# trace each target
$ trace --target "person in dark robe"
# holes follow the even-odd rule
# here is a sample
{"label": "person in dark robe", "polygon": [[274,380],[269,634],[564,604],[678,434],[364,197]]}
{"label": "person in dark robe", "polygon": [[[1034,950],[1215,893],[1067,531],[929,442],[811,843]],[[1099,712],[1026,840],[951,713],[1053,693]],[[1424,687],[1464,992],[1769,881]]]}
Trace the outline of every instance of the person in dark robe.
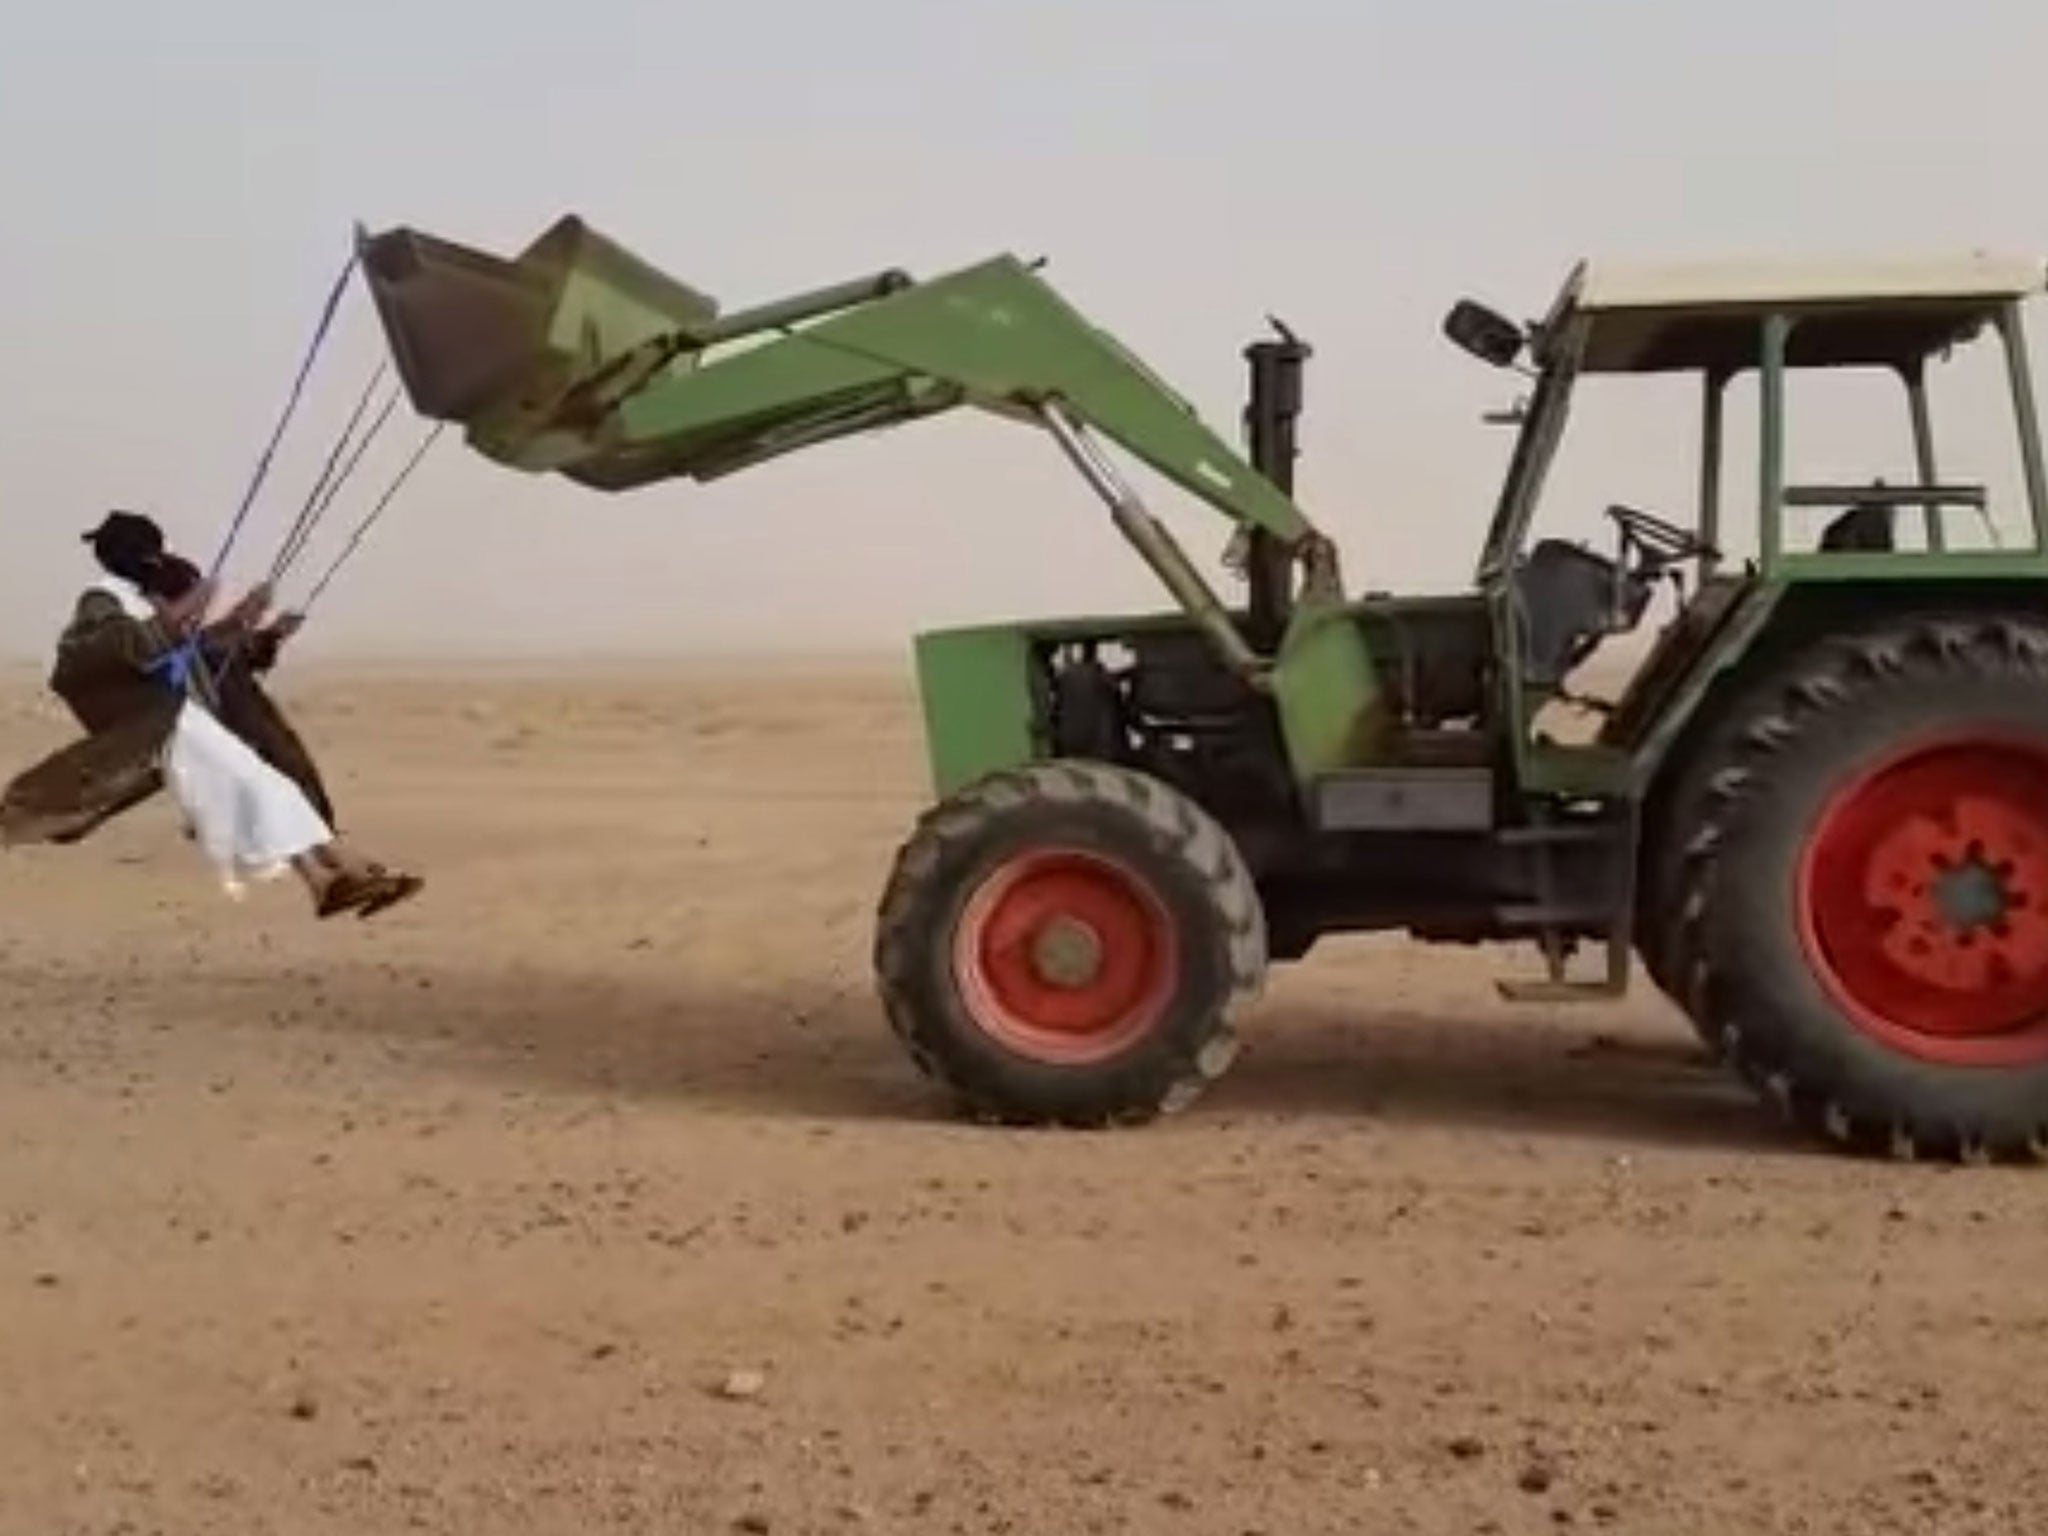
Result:
{"label": "person in dark robe", "polygon": [[[59,639],[48,683],[86,735],[13,779],[0,803],[0,841],[74,843],[164,788],[160,757],[184,698],[163,671],[178,648],[197,629],[214,594],[208,583],[143,619],[128,612],[111,583],[95,583],[80,596]],[[152,519],[117,510],[83,538],[112,582],[139,588],[163,553],[163,535]]]}
{"label": "person in dark robe", "polygon": [[269,606],[269,590],[258,586],[211,626],[203,622],[215,588],[203,579],[174,599],[153,600],[145,594],[166,554],[161,532],[151,520],[117,512],[86,537],[106,575],[81,596],[58,644],[50,682],[87,734],[16,777],[0,796],[0,843],[73,842],[166,786],[172,789],[194,839],[219,870],[228,893],[239,896],[245,880],[294,872],[305,883],[321,918],[352,910],[365,917],[416,894],[423,883],[415,876],[386,869],[345,848],[294,781],[269,764],[219,720],[220,698],[201,652],[253,632]]}
{"label": "person in dark robe", "polygon": [[[217,702],[216,714],[227,728],[248,743],[267,762],[295,782],[328,825],[338,826],[331,796],[309,749],[261,682],[275,666],[282,646],[301,625],[298,615],[286,613],[265,625],[219,625],[201,633],[201,653]],[[162,606],[181,603],[204,583],[203,574],[192,562],[167,551],[154,567],[141,589]]]}

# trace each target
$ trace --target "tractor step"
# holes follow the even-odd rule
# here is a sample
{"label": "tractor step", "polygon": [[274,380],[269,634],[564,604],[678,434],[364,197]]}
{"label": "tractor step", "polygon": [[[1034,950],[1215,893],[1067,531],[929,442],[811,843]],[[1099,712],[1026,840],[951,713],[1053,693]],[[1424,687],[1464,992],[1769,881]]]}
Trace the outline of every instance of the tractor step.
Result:
{"label": "tractor step", "polygon": [[1534,981],[1501,981],[1496,983],[1497,993],[1506,1001],[1522,1004],[1564,1003],[1610,1001],[1625,995],[1628,987],[1628,973],[1625,966],[1618,971],[1610,963],[1608,976],[1598,980],[1547,979]]}
{"label": "tractor step", "polygon": [[1549,973],[1545,979],[1534,981],[1501,981],[1496,984],[1499,995],[1505,1000],[1518,1003],[1561,1003],[1614,1000],[1625,994],[1628,988],[1630,971],[1630,944],[1619,932],[1611,935],[1604,947],[1606,959],[1605,974],[1597,979],[1576,980],[1567,977],[1568,957],[1547,946],[1545,957]]}
{"label": "tractor step", "polygon": [[[1550,822],[1500,829],[1500,840],[1529,847],[1539,862],[1538,901],[1500,908],[1500,916],[1511,926],[1536,930],[1548,975],[1539,981],[1499,981],[1497,991],[1506,1000],[1519,1003],[1562,1003],[1615,1000],[1627,992],[1631,971],[1633,891],[1629,856],[1634,846],[1635,807],[1625,804],[1620,818]],[[1596,904],[1557,899],[1554,882],[1556,850],[1573,845],[1605,846],[1619,862],[1613,889]],[[1578,935],[1589,928],[1603,932],[1604,972],[1593,979],[1574,979],[1568,974]]]}
{"label": "tractor step", "polygon": [[1626,836],[1626,826],[1611,820],[1584,820],[1572,822],[1506,826],[1494,833],[1498,842],[1508,846],[1550,846],[1578,844],[1617,843]]}
{"label": "tractor step", "polygon": [[1608,905],[1546,905],[1538,903],[1518,903],[1498,906],[1494,910],[1502,926],[1512,930],[1531,933],[1562,928],[1607,928],[1615,919],[1614,909]]}

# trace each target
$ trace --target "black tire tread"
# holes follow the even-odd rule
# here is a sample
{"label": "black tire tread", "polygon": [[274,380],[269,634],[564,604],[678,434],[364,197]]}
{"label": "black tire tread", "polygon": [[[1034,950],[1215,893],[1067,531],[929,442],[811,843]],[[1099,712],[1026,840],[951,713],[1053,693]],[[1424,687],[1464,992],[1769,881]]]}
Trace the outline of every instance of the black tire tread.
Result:
{"label": "black tire tread", "polygon": [[2048,1117],[2028,1129],[1993,1132],[1969,1125],[1881,1122],[1798,1080],[1774,1047],[1772,1031],[1731,1015],[1704,938],[1717,865],[1740,833],[1745,804],[1769,778],[1773,761],[1857,707],[1874,689],[1900,677],[1953,675],[1957,670],[2018,676],[2048,689],[2048,619],[2004,613],[1911,615],[1816,646],[1741,709],[1736,729],[1720,733],[1719,748],[1703,777],[1698,820],[1688,831],[1674,888],[1679,898],[1665,935],[1667,963],[1681,1003],[1698,1034],[1794,1127],[1852,1150],[1906,1161],[1929,1158],[1970,1163],[2048,1160]]}
{"label": "black tire tread", "polygon": [[1018,1123],[1021,1118],[1003,1100],[999,1085],[980,1078],[946,1050],[943,1036],[916,1005],[907,963],[909,925],[927,920],[931,881],[948,846],[975,838],[994,820],[1032,802],[1093,803],[1136,813],[1157,852],[1195,871],[1227,935],[1229,992],[1219,1016],[1197,1048],[1176,1058],[1171,1070],[1155,1078],[1146,1100],[1088,1113],[1061,1113],[1055,1121],[1080,1128],[1138,1124],[1185,1109],[1228,1069],[1237,1055],[1241,1017],[1263,992],[1268,948],[1263,904],[1249,870],[1228,832],[1194,802],[1147,775],[1087,760],[1057,760],[1000,771],[978,781],[923,813],[894,860],[878,910],[873,962],[879,994],[890,1027],[920,1072],[949,1091],[970,1117],[987,1122]]}

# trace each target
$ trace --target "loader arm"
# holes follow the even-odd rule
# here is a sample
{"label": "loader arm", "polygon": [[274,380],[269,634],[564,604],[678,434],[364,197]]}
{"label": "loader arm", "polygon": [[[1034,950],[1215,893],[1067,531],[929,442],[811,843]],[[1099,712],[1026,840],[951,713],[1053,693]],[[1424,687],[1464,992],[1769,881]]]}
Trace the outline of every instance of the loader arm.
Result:
{"label": "loader arm", "polygon": [[1043,407],[1057,405],[1223,515],[1300,552],[1320,542],[1301,509],[1205,425],[1193,409],[1115,339],[1092,324],[1022,262],[1006,255],[923,282],[894,271],[722,317],[713,300],[649,268],[571,217],[510,262],[404,228],[359,239],[368,284],[414,408],[463,427],[472,446],[497,462],[529,472],[556,472],[595,489],[620,490],[679,476],[705,482],[807,446],[968,406],[1043,424]]}
{"label": "loader arm", "polygon": [[[472,448],[500,464],[613,492],[678,477],[706,482],[807,447],[971,406],[1047,430],[1109,504],[1117,525],[1233,670],[1274,693],[1318,740],[1303,751],[1319,763],[1348,753],[1349,728],[1309,728],[1310,698],[1323,718],[1355,718],[1374,694],[1370,658],[1341,614],[1343,591],[1334,551],[1293,500],[1211,430],[1187,403],[1114,338],[1090,322],[1024,263],[1007,254],[923,281],[893,270],[727,315],[706,295],[652,268],[573,217],[564,218],[510,261],[407,228],[357,236],[361,265],[405,389],[420,414],[461,426]],[[1096,432],[1290,559],[1299,584],[1276,656],[1258,655],[1229,611],[1095,445]]]}

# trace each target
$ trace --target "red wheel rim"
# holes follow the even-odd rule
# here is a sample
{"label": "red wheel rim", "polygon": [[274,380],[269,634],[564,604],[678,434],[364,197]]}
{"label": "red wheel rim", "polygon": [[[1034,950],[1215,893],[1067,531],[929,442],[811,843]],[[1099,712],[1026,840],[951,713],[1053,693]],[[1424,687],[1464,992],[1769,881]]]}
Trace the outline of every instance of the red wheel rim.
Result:
{"label": "red wheel rim", "polygon": [[1098,1062],[1123,1050],[1155,1026],[1171,997],[1178,965],[1174,926],[1168,910],[1142,879],[1119,862],[1099,853],[1046,848],[1016,856],[997,868],[969,897],[956,932],[952,956],[958,985],[976,1022],[1003,1045],[1033,1059],[1064,1065]]}
{"label": "red wheel rim", "polygon": [[1799,920],[1804,951],[1835,1001],[1862,1031],[1893,1047],[1932,1061],[1968,1065],[2007,1065],[2048,1059],[2048,743],[1979,737],[1923,745],[1890,758],[1830,796],[1803,848],[1798,873]]}

